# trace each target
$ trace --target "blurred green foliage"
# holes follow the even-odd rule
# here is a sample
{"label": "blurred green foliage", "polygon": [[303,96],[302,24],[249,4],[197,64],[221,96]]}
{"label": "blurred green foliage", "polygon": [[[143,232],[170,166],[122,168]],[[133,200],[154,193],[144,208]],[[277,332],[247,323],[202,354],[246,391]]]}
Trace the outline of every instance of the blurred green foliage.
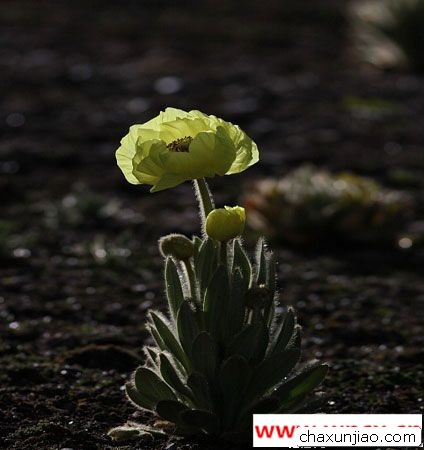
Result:
{"label": "blurred green foliage", "polygon": [[46,226],[53,229],[62,227],[75,228],[88,228],[93,227],[110,228],[117,224],[136,225],[143,223],[144,219],[142,215],[132,209],[124,208],[120,201],[116,197],[92,191],[82,184],[77,184],[72,187],[69,193],[62,198],[58,200],[47,202],[40,206],[44,213],[44,219]]}
{"label": "blurred green foliage", "polygon": [[326,238],[330,244],[336,239],[374,244],[394,239],[407,217],[409,208],[410,198],[401,192],[386,190],[373,180],[346,172],[333,175],[326,171],[317,169],[311,166],[303,166],[281,178],[263,179],[253,184],[245,193],[244,200],[249,225],[255,230],[264,234],[269,238],[286,241],[295,244],[309,244]]}

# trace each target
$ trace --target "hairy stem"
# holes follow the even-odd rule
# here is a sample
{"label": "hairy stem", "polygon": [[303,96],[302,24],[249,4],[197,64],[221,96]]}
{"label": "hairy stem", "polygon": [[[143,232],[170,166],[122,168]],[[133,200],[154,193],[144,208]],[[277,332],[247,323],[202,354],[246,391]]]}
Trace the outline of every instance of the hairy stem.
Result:
{"label": "hairy stem", "polygon": [[205,233],[205,222],[206,218],[210,212],[214,209],[214,202],[209,188],[205,178],[194,179],[194,186],[197,199],[198,199],[200,212],[202,221],[202,228]]}
{"label": "hairy stem", "polygon": [[228,259],[227,246],[227,242],[221,242],[220,245],[220,263],[224,265],[227,269],[228,267]]}

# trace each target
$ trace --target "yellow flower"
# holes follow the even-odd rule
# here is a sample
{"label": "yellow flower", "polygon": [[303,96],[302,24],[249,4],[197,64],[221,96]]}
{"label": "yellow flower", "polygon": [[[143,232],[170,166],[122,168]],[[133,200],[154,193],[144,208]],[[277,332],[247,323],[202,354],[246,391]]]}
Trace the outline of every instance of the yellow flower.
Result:
{"label": "yellow flower", "polygon": [[207,235],[211,238],[218,241],[228,241],[242,234],[245,226],[245,209],[239,206],[233,207],[224,206],[226,207],[215,209],[208,214],[205,227]]}
{"label": "yellow flower", "polygon": [[151,192],[158,191],[173,187],[187,180],[196,179],[218,175],[228,175],[241,172],[258,161],[258,150],[256,145],[239,127],[214,116],[209,116],[199,111],[186,112],[178,109],[168,108],[153,119],[141,125],[131,125],[129,132],[121,141],[121,145],[116,152],[117,163],[129,183],[136,184],[145,184],[152,185]]}

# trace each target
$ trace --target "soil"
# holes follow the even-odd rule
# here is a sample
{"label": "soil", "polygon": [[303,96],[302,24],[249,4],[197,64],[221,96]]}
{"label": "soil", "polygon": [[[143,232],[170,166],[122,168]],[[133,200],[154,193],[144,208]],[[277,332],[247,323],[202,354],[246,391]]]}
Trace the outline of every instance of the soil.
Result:
{"label": "soil", "polygon": [[0,187],[2,194],[0,228],[0,448],[26,450],[67,450],[155,448],[165,450],[234,448],[201,439],[157,438],[134,443],[113,443],[106,431],[129,420],[152,423],[152,418],[136,410],[124,397],[123,384],[142,359],[141,347],[149,340],[144,325],[148,308],[164,309],[161,264],[155,241],[166,232],[196,233],[199,226],[190,183],[158,194],[149,194],[147,188],[128,185],[115,165],[114,150],[130,124],[146,121],[166,106],[203,110],[239,124],[260,144],[261,160],[250,172],[210,182],[218,204],[235,204],[245,183],[265,175],[283,174],[305,161],[332,170],[348,169],[407,192],[413,198],[411,231],[416,236],[410,249],[389,243],[385,248],[328,242],[318,248],[277,247],[282,303],[296,307],[304,332],[304,360],[319,358],[332,366],[322,388],[328,399],[323,413],[420,413],[423,409],[423,299],[421,246],[423,79],[413,74],[381,71],[363,62],[353,47],[345,1],[293,2],[269,1],[267,8],[260,2],[203,1],[199,2],[143,1],[44,1],[4,0],[1,5],[0,83],[3,102],[0,107]]}

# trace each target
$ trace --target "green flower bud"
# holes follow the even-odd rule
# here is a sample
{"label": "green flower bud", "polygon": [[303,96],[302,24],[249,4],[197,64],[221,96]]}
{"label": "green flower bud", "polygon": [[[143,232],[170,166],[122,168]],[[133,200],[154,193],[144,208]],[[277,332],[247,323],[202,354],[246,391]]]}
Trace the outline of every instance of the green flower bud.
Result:
{"label": "green flower bud", "polygon": [[242,234],[245,226],[245,209],[239,206],[233,207],[226,206],[223,208],[215,209],[208,214],[206,221],[206,232],[209,237],[215,240],[223,242],[228,241]]}
{"label": "green flower bud", "polygon": [[269,303],[271,299],[271,291],[263,284],[258,286],[254,286],[249,289],[246,294],[245,299],[246,306],[251,309],[257,308],[262,309],[266,307]]}
{"label": "green flower bud", "polygon": [[185,236],[180,234],[170,234],[159,239],[159,248],[161,253],[164,257],[171,256],[179,260],[186,260],[193,256],[194,252],[194,245],[192,241]]}

